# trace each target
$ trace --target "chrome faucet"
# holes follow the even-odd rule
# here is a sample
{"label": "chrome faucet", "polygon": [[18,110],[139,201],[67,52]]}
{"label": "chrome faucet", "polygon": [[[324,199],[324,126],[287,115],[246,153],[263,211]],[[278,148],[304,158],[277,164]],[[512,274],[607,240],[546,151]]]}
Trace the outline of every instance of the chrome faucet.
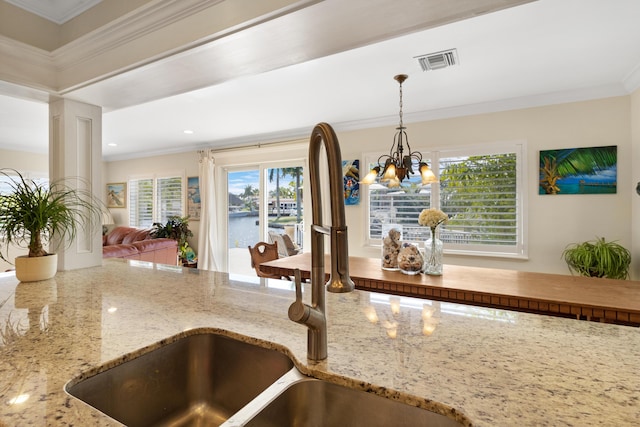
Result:
{"label": "chrome faucet", "polygon": [[[302,303],[302,288],[299,269],[295,271],[296,300],[289,308],[288,314],[290,319],[308,327],[308,343],[307,358],[314,361],[322,360],[327,357],[327,328],[325,310],[325,270],[324,235],[330,235],[330,250],[331,268],[329,280],[326,284],[327,291],[337,293],[350,292],[354,290],[355,286],[349,275],[347,231],[344,208],[342,162],[338,140],[331,126],[326,123],[320,123],[314,127],[311,135],[309,147],[310,179],[312,214],[311,239],[311,306]],[[331,216],[331,226],[323,225],[322,212],[322,198],[320,184],[319,159],[322,142],[324,142],[328,163]]]}

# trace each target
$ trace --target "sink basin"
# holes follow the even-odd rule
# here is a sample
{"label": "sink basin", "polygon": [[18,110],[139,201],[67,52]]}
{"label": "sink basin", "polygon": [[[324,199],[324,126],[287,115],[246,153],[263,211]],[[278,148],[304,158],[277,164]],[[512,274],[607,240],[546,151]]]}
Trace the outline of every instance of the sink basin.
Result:
{"label": "sink basin", "polygon": [[182,338],[83,380],[70,382],[66,388],[67,392],[127,426],[218,426],[294,367],[292,361],[284,354],[214,333],[199,333]]}
{"label": "sink basin", "polygon": [[459,427],[463,424],[443,415],[395,401],[373,394],[314,379],[306,379],[295,383],[280,393],[276,398],[244,425],[248,427],[306,427],[347,426],[351,427],[400,426]]}
{"label": "sink basin", "polygon": [[458,427],[464,425],[445,416],[376,395],[305,376],[293,366],[292,360],[282,353],[245,342],[216,333],[201,332],[185,336],[106,370],[70,381],[65,388],[68,393],[123,424],[130,427],[150,426],[181,427],[193,426],[256,427],[393,426]]}

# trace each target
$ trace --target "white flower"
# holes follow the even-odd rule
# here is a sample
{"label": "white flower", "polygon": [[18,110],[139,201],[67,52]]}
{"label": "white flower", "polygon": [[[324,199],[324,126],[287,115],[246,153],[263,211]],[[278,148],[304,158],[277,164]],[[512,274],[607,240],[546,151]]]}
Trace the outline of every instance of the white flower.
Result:
{"label": "white flower", "polygon": [[440,210],[433,208],[422,210],[419,216],[418,223],[423,226],[427,226],[434,230],[439,224],[446,223],[449,218],[447,214]]}

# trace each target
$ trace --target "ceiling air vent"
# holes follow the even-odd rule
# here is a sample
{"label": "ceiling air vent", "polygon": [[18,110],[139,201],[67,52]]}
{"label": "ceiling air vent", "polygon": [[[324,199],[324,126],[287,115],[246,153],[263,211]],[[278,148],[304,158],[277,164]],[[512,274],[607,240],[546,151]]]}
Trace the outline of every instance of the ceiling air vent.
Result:
{"label": "ceiling air vent", "polygon": [[423,71],[435,70],[457,65],[458,64],[457,49],[449,49],[451,50],[442,51],[423,55],[415,57],[418,61]]}

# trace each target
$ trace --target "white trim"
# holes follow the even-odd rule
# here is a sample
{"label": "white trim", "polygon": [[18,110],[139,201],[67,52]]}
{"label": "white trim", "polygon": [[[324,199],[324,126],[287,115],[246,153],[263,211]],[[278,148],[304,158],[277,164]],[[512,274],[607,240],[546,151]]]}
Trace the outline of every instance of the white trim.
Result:
{"label": "white trim", "polygon": [[[56,87],[56,74],[53,57],[49,52],[9,38],[4,36],[0,35],[0,67],[0,80],[40,90],[44,90],[51,93]],[[38,99],[42,98],[41,94],[38,94]]]}
{"label": "white trim", "polygon": [[630,94],[636,91],[640,86],[640,62],[623,80],[623,84],[628,94]]}
{"label": "white trim", "polygon": [[[199,53],[197,49],[206,49],[209,44],[222,38],[276,18],[313,4],[318,0],[300,0],[274,10],[250,10],[250,16],[234,16],[235,23],[221,26],[219,30],[209,34],[202,33],[202,37],[198,39],[184,38],[182,28],[199,25],[203,21],[212,21],[215,17],[226,13],[229,19],[238,12],[234,9],[228,11],[228,7],[236,7],[233,3],[222,0],[154,0],[110,23],[53,51],[58,71],[63,71],[81,67],[91,73],[91,77],[83,78],[74,82],[65,80],[64,73],[60,76],[61,94],[65,94],[98,82],[170,57],[174,60],[185,54],[191,55]],[[126,63],[101,72],[95,70],[96,57],[118,57],[113,54],[122,49],[126,49],[128,53]],[[164,46],[156,46],[159,40],[164,40]],[[134,58],[131,51],[139,53]],[[144,45],[147,49],[139,49]],[[156,40],[155,44],[149,40]],[[216,8],[219,4],[222,9]]]}

